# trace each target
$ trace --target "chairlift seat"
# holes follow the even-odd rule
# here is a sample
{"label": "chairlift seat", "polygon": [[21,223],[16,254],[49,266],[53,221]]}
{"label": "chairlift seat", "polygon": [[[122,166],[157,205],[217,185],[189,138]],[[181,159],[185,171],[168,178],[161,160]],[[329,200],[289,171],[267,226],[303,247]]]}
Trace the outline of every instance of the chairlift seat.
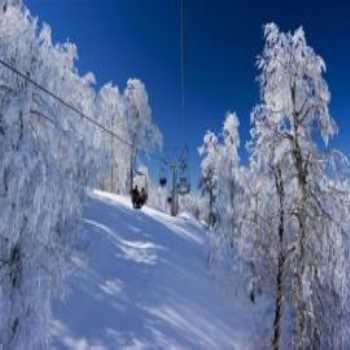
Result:
{"label": "chairlift seat", "polygon": [[167,183],[167,178],[163,177],[162,177],[159,179],[159,183],[161,187],[165,187]]}

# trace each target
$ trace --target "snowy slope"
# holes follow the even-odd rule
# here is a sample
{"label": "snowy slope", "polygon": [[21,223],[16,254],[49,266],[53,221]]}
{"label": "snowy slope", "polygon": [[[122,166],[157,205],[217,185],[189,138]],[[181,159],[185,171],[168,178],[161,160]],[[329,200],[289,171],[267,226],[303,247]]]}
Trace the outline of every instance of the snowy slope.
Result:
{"label": "snowy slope", "polygon": [[127,349],[250,349],[247,330],[250,320],[220,292],[212,280],[206,267],[205,234],[201,227],[188,217],[175,218],[148,208],[138,211],[131,209],[128,199],[101,192],[94,192],[84,214],[84,232],[89,242],[85,258],[76,258],[78,269],[71,279],[71,290],[65,303],[57,303],[54,307],[54,321],[52,327],[55,349],[90,350]]}

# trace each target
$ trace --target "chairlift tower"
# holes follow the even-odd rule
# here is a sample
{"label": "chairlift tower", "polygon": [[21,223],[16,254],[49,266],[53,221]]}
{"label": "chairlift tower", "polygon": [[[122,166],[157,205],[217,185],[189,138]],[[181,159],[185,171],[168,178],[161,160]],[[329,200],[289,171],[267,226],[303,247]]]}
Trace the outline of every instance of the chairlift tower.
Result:
{"label": "chairlift tower", "polygon": [[[178,205],[179,197],[190,193],[190,183],[188,177],[188,148],[189,147],[185,146],[180,155],[176,158],[172,160],[168,159],[162,159],[163,166],[168,168],[170,172],[172,178],[171,185],[171,215],[175,217],[178,213]],[[167,181],[163,173],[163,176],[159,178],[159,182],[162,187],[166,186]]]}

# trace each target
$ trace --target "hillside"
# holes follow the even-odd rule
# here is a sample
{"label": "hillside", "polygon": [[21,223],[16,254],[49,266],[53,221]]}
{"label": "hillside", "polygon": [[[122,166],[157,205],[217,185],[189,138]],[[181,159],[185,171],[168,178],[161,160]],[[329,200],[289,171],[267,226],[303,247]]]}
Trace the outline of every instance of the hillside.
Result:
{"label": "hillside", "polygon": [[131,208],[128,199],[101,192],[94,192],[84,213],[84,235],[88,243],[84,257],[76,257],[77,269],[70,281],[70,292],[64,303],[58,302],[54,308],[54,321],[52,327],[55,349],[87,350],[126,349],[248,349],[247,320],[242,317],[242,311],[225,298],[211,278],[206,265],[205,232],[202,227],[189,217],[174,218],[146,207],[141,211],[136,211]]}

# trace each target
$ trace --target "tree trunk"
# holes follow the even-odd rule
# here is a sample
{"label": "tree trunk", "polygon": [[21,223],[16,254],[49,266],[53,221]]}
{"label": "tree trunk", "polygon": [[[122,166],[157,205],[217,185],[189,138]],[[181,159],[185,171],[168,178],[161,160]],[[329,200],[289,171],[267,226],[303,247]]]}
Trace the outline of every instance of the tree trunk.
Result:
{"label": "tree trunk", "polygon": [[279,228],[278,226],[279,244],[278,267],[276,278],[275,312],[273,324],[273,334],[272,341],[271,345],[273,350],[279,350],[280,346],[280,342],[282,327],[283,306],[284,298],[284,286],[283,282],[284,274],[284,267],[286,259],[284,248],[284,197],[285,195],[282,174],[280,167],[277,167],[275,171],[275,180],[276,188],[279,199]]}
{"label": "tree trunk", "polygon": [[294,108],[293,118],[294,120],[293,126],[294,130],[293,145],[293,154],[297,175],[297,180],[298,194],[296,216],[299,228],[296,240],[296,270],[294,280],[293,297],[294,297],[297,316],[296,327],[296,333],[293,342],[293,350],[301,350],[305,349],[307,312],[305,302],[303,298],[304,287],[303,282],[303,277],[305,269],[305,252],[306,230],[306,211],[305,207],[307,186],[307,163],[304,161],[299,141],[299,131],[301,116],[296,112],[295,93],[295,86],[292,90],[292,97]]}
{"label": "tree trunk", "polygon": [[134,176],[133,171],[133,162],[132,158],[133,158],[131,155],[130,161],[129,178],[129,193],[131,193],[133,189],[134,186],[133,181]]}
{"label": "tree trunk", "polygon": [[[111,135],[111,165],[110,184],[110,190],[113,194],[115,191],[115,176],[114,172],[115,162],[115,157],[114,146],[115,148],[114,141],[114,137],[115,136]],[[112,129],[114,132],[114,118],[113,116],[112,123]]]}
{"label": "tree trunk", "polygon": [[136,159],[137,154],[137,150],[135,147],[131,152],[130,159],[130,163],[129,180],[129,192],[130,194],[134,187],[134,170]]}
{"label": "tree trunk", "polygon": [[235,213],[235,208],[234,204],[235,196],[235,180],[233,179],[231,179],[229,189],[230,187],[230,196],[231,214],[231,242],[230,240],[231,247],[233,250],[235,243],[235,218],[236,220]]}
{"label": "tree trunk", "polygon": [[215,222],[215,214],[213,210],[214,204],[214,197],[213,188],[214,187],[210,186],[209,191],[209,210],[208,225],[210,229],[213,229]]}

